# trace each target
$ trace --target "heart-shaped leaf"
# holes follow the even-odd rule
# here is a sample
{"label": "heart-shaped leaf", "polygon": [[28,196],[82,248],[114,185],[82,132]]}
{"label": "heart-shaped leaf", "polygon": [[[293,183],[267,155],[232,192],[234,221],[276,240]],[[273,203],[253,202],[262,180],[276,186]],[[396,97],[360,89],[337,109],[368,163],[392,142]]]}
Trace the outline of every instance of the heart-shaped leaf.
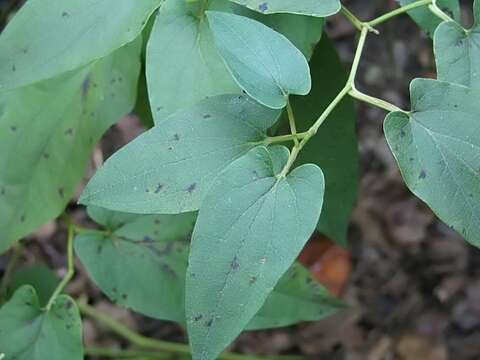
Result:
{"label": "heart-shaped leaf", "polygon": [[137,38],[150,15],[160,4],[162,0],[143,0],[139,2],[127,0],[29,0],[21,9],[0,35],[0,90],[10,89],[30,84],[80,67],[94,60],[104,57]]}
{"label": "heart-shaped leaf", "polygon": [[475,1],[474,6],[474,15],[476,20],[472,29],[466,30],[455,22],[447,22],[440,25],[435,33],[434,46],[435,44],[435,55],[439,80],[460,84],[480,89],[480,1]]}
{"label": "heart-shaped leaf", "polygon": [[209,11],[207,16],[218,49],[233,76],[242,89],[259,102],[269,107],[279,109],[285,106],[289,94],[305,95],[310,91],[311,85],[310,73],[307,61],[301,52],[284,36],[257,21],[241,16],[221,12]]}
{"label": "heart-shaped leaf", "polygon": [[[169,320],[185,324],[184,294],[190,235],[193,228],[195,218],[194,214],[170,215],[136,215],[119,213],[91,206],[88,210],[90,216],[109,230],[110,235],[96,231],[80,234],[75,240],[75,250],[92,278],[103,291],[116,303],[157,319]],[[268,298],[264,305],[248,325],[248,329],[270,328],[289,325],[300,321],[317,320],[328,316],[343,308],[344,304],[333,298],[326,289],[314,281],[309,272],[299,264],[295,265],[284,275]]]}
{"label": "heart-shaped leaf", "polygon": [[252,148],[266,138],[266,130],[274,124],[279,114],[277,110],[272,110],[261,105],[244,95],[224,95],[207,99],[187,109],[178,111],[130,143],[111,157],[89,183],[80,200],[83,204],[91,204],[115,210],[149,214],[188,212],[198,210],[205,192],[213,179],[226,165]]}
{"label": "heart-shaped leaf", "polygon": [[[161,121],[167,116],[180,109],[191,106],[207,97],[229,93],[242,93],[240,89],[227,69],[213,42],[211,31],[202,11],[203,1],[192,2],[173,0],[166,0],[159,11],[152,34],[149,40],[146,60],[149,96],[155,122]],[[212,0],[207,3],[209,9],[241,14],[245,16],[253,17],[285,35],[291,41],[308,57],[311,55],[312,45],[317,43],[321,37],[323,26],[323,19],[287,14],[280,14],[269,16],[263,16],[226,0]]]}
{"label": "heart-shaped leaf", "polygon": [[33,287],[26,285],[17,290],[14,295],[0,310],[0,353],[5,354],[5,359],[28,360],[66,360],[83,360],[82,329],[79,312],[73,300],[66,295],[62,295],[57,298],[48,312],[40,307],[37,296]]}
{"label": "heart-shaped leaf", "polygon": [[186,311],[188,331],[194,359],[210,360],[215,358],[243,330],[265,302],[268,296],[282,276],[293,263],[317,224],[322,206],[322,195],[324,191],[324,181],[322,172],[317,166],[309,164],[295,169],[286,177],[277,177],[277,171],[281,170],[285,160],[284,151],[270,153],[265,147],[256,147],[227,167],[213,183],[202,204],[194,231],[186,282]]}
{"label": "heart-shaped leaf", "polygon": [[412,113],[408,114],[397,112],[389,114],[385,122],[385,133],[389,144],[397,160],[404,178],[411,191],[428,204],[441,219],[464,236],[466,240],[477,246],[480,246],[480,135],[479,116],[480,112],[479,91],[450,83],[432,80],[416,79],[411,84]]}
{"label": "heart-shaped leaf", "polygon": [[330,16],[338,12],[341,8],[341,4],[339,0],[299,0],[295,1],[289,0],[230,0],[234,2],[247,7],[255,11],[266,14],[283,13],[288,13],[320,17],[325,17]]}
{"label": "heart-shaped leaf", "polygon": [[73,195],[75,189],[83,175],[94,145],[108,128],[131,110],[135,102],[137,81],[140,68],[140,42],[137,41],[118,50],[112,54],[77,71],[43,82],[0,94],[0,253],[4,251],[14,242],[60,214]]}

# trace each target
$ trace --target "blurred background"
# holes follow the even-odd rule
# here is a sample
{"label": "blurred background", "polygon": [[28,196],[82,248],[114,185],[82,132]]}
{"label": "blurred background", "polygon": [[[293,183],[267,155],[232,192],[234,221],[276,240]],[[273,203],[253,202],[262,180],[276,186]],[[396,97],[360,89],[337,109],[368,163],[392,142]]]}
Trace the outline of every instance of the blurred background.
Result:
{"label": "blurred background", "polygon": [[[386,112],[357,103],[361,166],[360,195],[351,220],[348,250],[337,247],[319,234],[315,234],[301,256],[301,261],[310,268],[318,280],[353,307],[349,310],[318,323],[306,323],[284,329],[243,334],[232,347],[233,351],[261,354],[298,354],[314,359],[358,359],[455,360],[480,359],[480,252],[435,218],[431,211],[407,190],[385,141],[381,127]],[[387,100],[402,108],[409,108],[408,85],[414,77],[436,77],[431,41],[408,16],[402,16],[378,28],[383,36],[369,36],[358,78],[358,87],[364,92]],[[13,256],[18,257],[17,265],[33,274],[40,274],[50,268],[60,277],[66,272],[65,229],[61,223],[51,222],[25,240],[21,252],[6,254],[0,257],[0,277]],[[179,342],[187,341],[185,331],[174,324],[152,320],[114,306],[99,292],[77,261],[78,270],[76,278],[68,287],[68,292],[75,297],[87,294],[95,303],[97,308],[148,336]],[[95,152],[87,179],[104,159],[144,130],[134,115],[122,121],[110,130]],[[350,65],[356,45],[356,32],[344,18],[337,16],[328,21],[327,34],[335,41],[338,51],[346,66]],[[361,19],[370,19],[398,6],[395,0],[352,0],[343,2]],[[124,341],[85,318],[84,325],[85,341],[88,346],[122,347]],[[20,5],[22,0],[0,0],[0,30]],[[76,223],[89,224],[85,211],[72,203],[69,209]],[[471,1],[462,1],[464,24],[472,24]]]}

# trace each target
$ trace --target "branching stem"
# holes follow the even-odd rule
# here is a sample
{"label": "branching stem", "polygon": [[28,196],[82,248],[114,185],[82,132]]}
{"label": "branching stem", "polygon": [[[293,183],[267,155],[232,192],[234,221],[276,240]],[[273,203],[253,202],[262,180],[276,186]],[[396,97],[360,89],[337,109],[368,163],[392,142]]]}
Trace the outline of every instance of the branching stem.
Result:
{"label": "branching stem", "polygon": [[73,277],[74,275],[74,261],[73,248],[74,226],[72,223],[68,223],[67,251],[67,272],[64,277],[51,296],[45,308],[48,312],[52,306],[56,299],[66,286]]}

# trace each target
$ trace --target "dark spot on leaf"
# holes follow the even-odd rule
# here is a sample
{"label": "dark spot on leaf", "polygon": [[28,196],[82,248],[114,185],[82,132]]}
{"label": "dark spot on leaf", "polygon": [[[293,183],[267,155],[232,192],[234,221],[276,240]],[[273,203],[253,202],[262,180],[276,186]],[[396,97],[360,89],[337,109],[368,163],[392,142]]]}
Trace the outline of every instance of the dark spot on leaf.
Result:
{"label": "dark spot on leaf", "polygon": [[158,218],[154,220],[154,222],[157,226],[158,225],[161,223],[160,218],[159,220]]}
{"label": "dark spot on leaf", "polygon": [[17,127],[15,126],[11,126],[10,129],[12,132],[16,132],[17,131]]}
{"label": "dark spot on leaf", "polygon": [[155,241],[150,237],[147,235],[145,237],[144,235],[143,242],[150,243]]}
{"label": "dark spot on leaf", "polygon": [[121,77],[118,77],[118,82],[122,82],[123,81],[123,77],[119,76]]}
{"label": "dark spot on leaf", "polygon": [[15,72],[16,70],[16,66],[14,65],[12,65],[12,72]]}
{"label": "dark spot on leaf", "polygon": [[63,199],[65,196],[65,191],[63,187],[62,187],[58,189],[59,196]]}
{"label": "dark spot on leaf", "polygon": [[97,254],[101,254],[101,253],[103,249],[103,245],[101,244],[99,245],[98,245],[96,250]]}
{"label": "dark spot on leaf", "polygon": [[238,270],[240,266],[238,259],[238,258],[239,257],[235,256],[231,263],[231,265],[230,265],[232,270]]}
{"label": "dark spot on leaf", "polygon": [[128,295],[126,294],[122,294],[121,298],[122,296],[122,300],[126,301],[128,299]]}
{"label": "dark spot on leaf", "polygon": [[195,189],[196,187],[196,183],[194,183],[190,185],[186,188],[186,190],[188,193],[192,193]]}
{"label": "dark spot on leaf", "polygon": [[32,306],[33,305],[30,301],[26,301],[23,303],[27,306]]}
{"label": "dark spot on leaf", "polygon": [[423,170],[420,172],[419,179],[425,179],[427,176],[427,174],[425,170]]}
{"label": "dark spot on leaf", "polygon": [[257,277],[253,276],[251,278],[250,276],[249,284],[252,285],[257,281]]}
{"label": "dark spot on leaf", "polygon": [[117,291],[118,291],[116,287],[113,287],[112,290],[113,293],[117,293]]}
{"label": "dark spot on leaf", "polygon": [[203,315],[201,314],[198,315],[193,318],[193,319],[196,323],[197,322],[203,318]]}
{"label": "dark spot on leaf", "polygon": [[3,186],[0,190],[0,195],[5,195],[6,191],[4,187]]}
{"label": "dark spot on leaf", "polygon": [[50,153],[44,152],[42,155],[44,159],[49,159],[50,155],[48,154]]}
{"label": "dark spot on leaf", "polygon": [[114,78],[112,79],[111,79],[110,83],[113,84],[115,84],[117,80]]}
{"label": "dark spot on leaf", "polygon": [[82,99],[85,100],[88,95],[88,94],[90,87],[91,84],[90,75],[87,75],[83,82],[82,83]]}
{"label": "dark spot on leaf", "polygon": [[413,162],[411,161],[414,161],[414,159],[415,158],[411,157],[410,156],[409,161]]}
{"label": "dark spot on leaf", "polygon": [[310,277],[308,277],[305,282],[307,283],[305,284],[311,284],[313,281],[314,280]]}
{"label": "dark spot on leaf", "polygon": [[179,141],[180,139],[179,135],[178,134],[174,134],[173,138],[174,138],[175,141]]}
{"label": "dark spot on leaf", "polygon": [[25,215],[21,215],[20,220],[21,223],[24,223],[26,219],[26,216]]}
{"label": "dark spot on leaf", "polygon": [[207,327],[211,327],[212,323],[213,323],[213,319],[211,319],[207,321],[206,320],[205,325]]}
{"label": "dark spot on leaf", "polygon": [[174,270],[167,264],[162,264],[161,266],[161,270],[167,274],[173,277],[176,277],[176,274]]}
{"label": "dark spot on leaf", "polygon": [[67,325],[66,323],[66,329],[69,330],[73,327],[72,326],[69,322]]}
{"label": "dark spot on leaf", "polygon": [[69,13],[65,11],[63,12],[62,13],[62,17],[69,17]]}
{"label": "dark spot on leaf", "polygon": [[64,131],[65,135],[69,135],[69,136],[73,135],[73,130],[72,128],[68,128],[65,132]]}
{"label": "dark spot on leaf", "polygon": [[210,114],[207,114],[203,115],[204,120],[205,119],[208,119],[212,117]]}
{"label": "dark spot on leaf", "polygon": [[159,106],[157,107],[156,108],[157,113],[158,112],[162,110],[163,108],[163,106]]}
{"label": "dark spot on leaf", "polygon": [[406,135],[405,131],[402,129],[400,133],[401,137],[405,137]]}
{"label": "dark spot on leaf", "polygon": [[260,4],[258,8],[261,12],[266,12],[268,9],[268,5],[265,1],[264,3]]}
{"label": "dark spot on leaf", "polygon": [[72,301],[68,300],[67,300],[64,305],[65,309],[70,310],[73,306],[73,305]]}
{"label": "dark spot on leaf", "polygon": [[164,186],[162,184],[158,184],[154,192],[156,194],[160,193]]}

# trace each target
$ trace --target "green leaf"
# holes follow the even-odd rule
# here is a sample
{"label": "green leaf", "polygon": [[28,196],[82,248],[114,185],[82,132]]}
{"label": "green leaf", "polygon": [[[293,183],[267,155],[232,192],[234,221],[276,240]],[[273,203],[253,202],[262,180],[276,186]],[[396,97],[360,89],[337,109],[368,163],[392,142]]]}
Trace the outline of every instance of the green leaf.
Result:
{"label": "green leaf", "polygon": [[206,21],[202,21],[194,15],[200,11],[201,2],[195,3],[189,3],[177,0],[166,0],[159,12],[148,43],[146,64],[149,95],[152,111],[156,122],[162,121],[167,116],[180,109],[191,106],[206,97],[229,93],[239,93],[240,91],[229,73],[216,49]]}
{"label": "green leaf", "polygon": [[202,204],[194,231],[186,281],[186,311],[188,331],[194,359],[214,359],[241,332],[260,309],[278,281],[293,263],[317,224],[322,206],[321,195],[324,191],[324,181],[322,172],[317,166],[309,164],[295,169],[286,177],[278,178],[274,172],[274,161],[266,148],[259,146],[228,166],[213,183]]}
{"label": "green leaf", "polygon": [[[346,234],[351,213],[357,197],[359,177],[359,165],[358,144],[356,134],[356,113],[352,99],[347,96],[336,108],[322,126],[321,130],[311,139],[300,153],[297,160],[298,164],[314,163],[321,167],[325,175],[326,189],[323,207],[318,229],[332,239],[346,246]],[[332,42],[325,36],[317,47],[311,60],[312,84],[312,91],[306,96],[292,96],[290,99],[295,116],[298,131],[307,131],[311,126],[340,91],[347,79],[347,74],[339,58]],[[284,122],[288,129],[288,120],[285,113]]]}
{"label": "green leaf", "polygon": [[0,235],[0,253],[4,251],[14,242],[60,214],[72,196],[84,172],[94,145],[109,127],[132,109],[135,102],[136,86],[140,65],[139,60],[140,42],[138,41],[117,51],[109,56],[75,72],[68,73],[57,78],[8,92],[0,94]]}
{"label": "green leaf", "polygon": [[[92,278],[101,289],[117,304],[128,307],[143,314],[154,318],[185,323],[184,293],[190,236],[195,219],[194,214],[143,216],[119,213],[96,207],[88,207],[88,214],[107,228],[111,235],[93,231],[79,235],[75,240],[76,252]],[[344,307],[342,303],[335,299],[320,285],[314,281],[308,271],[299,264],[295,264],[283,277],[270,295],[265,304],[248,326],[249,329],[269,328],[289,325],[300,321],[317,320],[330,315]]]}
{"label": "green leaf", "polygon": [[[241,89],[236,84],[213,43],[211,32],[205,18],[197,15],[201,13],[201,2],[190,3],[176,0],[166,0],[159,12],[153,32],[148,44],[147,59],[147,78],[151,108],[156,122],[161,121],[167,116],[180,109],[191,106],[207,97],[228,93],[241,93]],[[320,39],[323,28],[323,19],[287,14],[280,14],[265,16],[254,12],[226,0],[209,0],[208,9],[236,13],[255,18],[283,34],[299,48],[308,58],[311,54],[312,48]],[[171,41],[172,37],[178,40]],[[162,71],[167,68],[168,72]]]}
{"label": "green leaf", "polygon": [[60,281],[54,272],[44,265],[35,265],[33,266],[27,267],[17,270],[13,275],[7,286],[7,297],[10,298],[16,291],[16,290],[25,285],[30,285],[34,287],[38,295],[40,305],[45,306],[58,285]]}
{"label": "green leaf", "polygon": [[325,0],[321,1],[315,0],[299,0],[295,1],[287,0],[230,0],[236,3],[247,7],[255,11],[265,14],[284,13],[288,13],[320,17],[325,17],[330,16],[338,12],[341,8],[341,4],[339,0]]}
{"label": "green leaf", "polygon": [[198,210],[204,194],[217,174],[229,163],[249,150],[266,138],[266,130],[273,125],[278,117],[279,112],[262,106],[244,95],[224,95],[207,99],[187,109],[181,110],[167,118],[123,148],[110,158],[89,183],[80,199],[81,203],[101,206],[114,210],[148,214],[188,212]]}
{"label": "green leaf", "polygon": [[435,33],[434,44],[438,75],[439,80],[455,83],[480,89],[480,1],[475,1],[474,6],[475,24],[472,29],[466,30],[458,24],[454,22],[447,22],[440,25]]}
{"label": "green leaf", "polygon": [[242,89],[259,102],[269,107],[279,109],[285,106],[289,94],[305,95],[310,91],[311,82],[308,64],[302,53],[284,36],[257,21],[241,16],[208,10],[207,16],[217,47],[236,81]]}
{"label": "green leaf", "polygon": [[[437,28],[443,21],[435,15],[429,10],[428,6],[422,6],[408,12],[408,13],[417,24],[426,32],[429,37],[433,37],[434,33]],[[461,17],[460,6],[458,0],[437,0],[437,3],[440,8],[451,17],[456,20],[459,21]],[[401,6],[405,6],[415,2],[417,0],[399,0]]]}
{"label": "green leaf", "polygon": [[127,0],[61,0],[29,0],[20,10],[0,36],[0,89],[10,89],[50,78],[61,73],[76,69],[94,60],[107,56],[115,50],[137,38],[150,15],[160,4],[162,0],[143,0],[139,2]]}
{"label": "green leaf", "polygon": [[0,309],[0,353],[5,354],[5,359],[28,360],[66,360],[83,360],[82,329],[79,312],[74,302],[69,296],[61,295],[56,299],[50,311],[43,310],[40,306],[37,296],[33,287],[27,285],[22,287],[14,294],[13,298]]}
{"label": "green leaf", "polygon": [[262,307],[252,320],[248,324],[247,329],[261,329],[288,326],[303,321],[317,321],[332,315],[341,310],[347,308],[344,303],[334,298],[328,291],[328,290],[314,280],[308,270],[298,263],[294,263],[287,273],[285,273],[268,297]]}
{"label": "green leaf", "polygon": [[[79,235],[75,240],[75,246],[76,252],[93,279],[112,301],[120,305],[127,307],[151,317],[181,322],[184,318],[184,287],[188,253],[188,242],[195,220],[195,214],[189,213],[180,215],[144,216],[127,215],[123,222],[118,222],[110,235],[94,232]],[[112,214],[108,210],[97,209],[88,213],[105,226],[112,226],[112,221],[104,222],[104,216],[98,216],[98,212]]]}
{"label": "green leaf", "polygon": [[407,185],[412,192],[429,205],[438,217],[463,235],[466,240],[477,246],[480,245],[480,130],[477,117],[480,112],[479,91],[450,83],[432,80],[416,79],[411,84],[412,111],[410,115],[398,112],[389,114],[385,122],[385,133],[389,144],[397,160]]}

